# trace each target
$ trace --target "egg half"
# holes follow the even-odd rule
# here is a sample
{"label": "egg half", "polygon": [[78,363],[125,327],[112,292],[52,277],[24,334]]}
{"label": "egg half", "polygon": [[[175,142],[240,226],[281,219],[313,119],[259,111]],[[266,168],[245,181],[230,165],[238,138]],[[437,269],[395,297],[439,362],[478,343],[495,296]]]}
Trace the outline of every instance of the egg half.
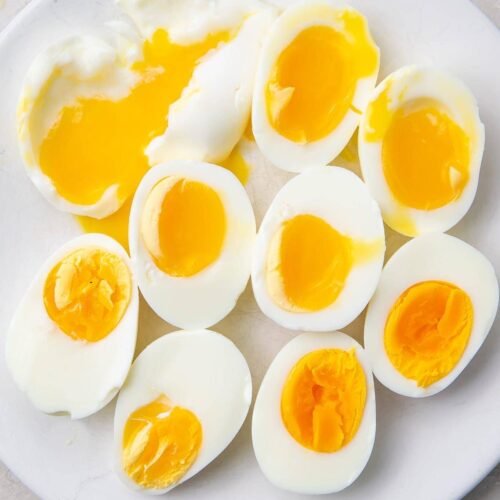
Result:
{"label": "egg half", "polygon": [[409,65],[394,72],[378,85],[367,107],[361,122],[358,137],[360,163],[364,179],[381,208],[384,220],[392,229],[408,236],[414,236],[428,232],[446,231],[454,225],[465,215],[472,203],[476,192],[484,146],[484,127],[480,120],[475,98],[461,81],[437,69]]}
{"label": "egg half", "polygon": [[85,417],[97,411],[107,404],[119,390],[129,370],[135,348],[138,316],[138,295],[135,276],[126,253],[120,245],[106,235],[88,234],[73,239],[58,249],[43,265],[33,280],[15,313],[7,333],[6,346],[6,362],[16,384],[39,410],[51,414],[68,414],[73,418]]}
{"label": "egg half", "polygon": [[491,327],[497,312],[499,296],[498,283],[493,266],[480,252],[468,244],[450,235],[436,233],[418,237],[405,244],[393,255],[384,268],[378,288],[368,308],[365,324],[365,347],[377,379],[390,389],[400,394],[415,397],[429,396],[442,390],[454,381],[471,360],[484,341]]}

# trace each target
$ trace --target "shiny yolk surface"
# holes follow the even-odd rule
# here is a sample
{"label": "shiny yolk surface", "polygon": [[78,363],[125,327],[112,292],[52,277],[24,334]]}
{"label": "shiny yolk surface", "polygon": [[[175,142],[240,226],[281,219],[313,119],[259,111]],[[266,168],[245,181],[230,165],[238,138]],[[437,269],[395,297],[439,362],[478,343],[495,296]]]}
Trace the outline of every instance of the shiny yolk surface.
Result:
{"label": "shiny yolk surface", "polygon": [[463,290],[452,284],[438,281],[425,281],[414,285],[401,294],[393,306],[386,321],[384,337],[385,350],[392,364],[404,376],[415,381],[419,387],[427,387],[449,374],[460,360],[469,340],[473,324],[473,308],[470,298]]}
{"label": "shiny yolk surface", "polygon": [[128,418],[124,427],[122,443],[122,465],[125,472],[136,484],[149,489],[163,489],[175,484],[185,475],[198,456],[202,443],[202,426],[196,415],[188,409],[177,406],[173,406],[166,396],[162,395],[155,400],[135,410]]}
{"label": "shiny yolk surface", "polygon": [[75,251],[62,259],[49,273],[46,280],[43,294],[45,307],[49,316],[65,334],[76,340],[82,340],[90,342],[96,342],[106,337],[118,324],[122,318],[130,301],[131,293],[131,279],[129,270],[123,260],[118,256],[99,248],[84,248]]}
{"label": "shiny yolk surface", "polygon": [[306,143],[322,139],[332,132],[342,120],[351,107],[358,80],[376,72],[378,67],[378,51],[370,36],[365,19],[358,13],[350,11],[342,11],[335,21],[342,23],[343,29],[338,31],[329,26],[319,24],[303,29],[281,53],[277,59],[265,88],[265,94],[268,120],[276,131],[289,140],[299,143]]}
{"label": "shiny yolk surface", "polygon": [[306,448],[319,452],[331,453],[339,450],[350,442],[357,432],[363,416],[366,399],[366,379],[363,369],[356,356],[354,349],[347,351],[339,349],[321,349],[309,353],[299,360],[288,375],[282,392],[281,405],[281,413],[283,421],[288,431],[294,439]]}
{"label": "shiny yolk surface", "polygon": [[164,272],[175,277],[187,277],[195,275],[217,260],[222,250],[226,233],[226,213],[222,202],[217,192],[209,186],[201,182],[175,177],[167,177],[154,186],[147,199],[141,217],[141,234],[147,249],[158,267]]}

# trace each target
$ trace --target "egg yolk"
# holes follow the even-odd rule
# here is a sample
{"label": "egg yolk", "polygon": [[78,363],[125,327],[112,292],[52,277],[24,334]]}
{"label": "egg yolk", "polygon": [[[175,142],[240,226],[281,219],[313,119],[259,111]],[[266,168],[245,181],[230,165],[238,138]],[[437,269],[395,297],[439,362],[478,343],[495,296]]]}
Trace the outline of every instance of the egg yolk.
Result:
{"label": "egg yolk", "polygon": [[415,381],[419,387],[427,387],[449,374],[460,360],[468,344],[473,324],[473,308],[470,298],[463,290],[452,284],[439,281],[426,281],[415,284],[402,293],[391,309],[386,322],[384,337],[385,350],[393,366],[405,377]]}
{"label": "egg yolk", "polygon": [[334,302],[343,289],[353,265],[372,259],[381,251],[383,246],[380,241],[366,242],[354,240],[343,235],[322,219],[311,214],[300,214],[284,222],[271,241],[266,268],[267,288],[274,301],[283,309],[293,312],[311,312],[321,310]]}
{"label": "egg yolk", "polygon": [[338,451],[349,443],[355,435],[363,417],[366,399],[366,379],[363,369],[356,356],[354,349],[347,351],[339,349],[320,349],[309,353],[300,359],[291,370],[285,382],[281,399],[281,415],[286,428],[293,438],[306,448],[319,452],[329,453]]}
{"label": "egg yolk", "polygon": [[121,458],[124,471],[136,484],[149,489],[162,489],[174,485],[185,475],[198,456],[202,443],[202,426],[196,415],[188,409],[173,405],[166,396],[162,395],[155,400],[135,410],[127,419],[123,433]]}
{"label": "egg yolk", "polygon": [[73,339],[91,342],[96,342],[104,338],[113,331],[123,317],[131,298],[131,278],[129,270],[125,263],[119,256],[99,248],[82,248],[71,253],[62,259],[49,273],[45,282],[43,294],[44,302],[47,313],[54,323],[66,334]]}
{"label": "egg yolk", "polygon": [[201,182],[171,176],[163,179],[154,186],[145,203],[141,217],[141,235],[147,249],[159,269],[173,277],[190,277],[202,271],[218,259],[223,247],[226,233],[226,216],[224,206],[217,192],[209,186]]}
{"label": "egg yolk", "polygon": [[[320,24],[309,27],[300,32],[280,54],[271,71],[270,77],[265,87],[265,95],[268,121],[279,134],[296,143],[306,143],[322,139],[331,133],[339,124],[350,109],[359,113],[352,103],[358,80],[375,73],[378,67],[379,53],[370,36],[366,21],[359,13],[347,9],[334,14],[334,22],[343,26],[339,30]],[[332,11],[328,10],[325,21],[332,17]]]}

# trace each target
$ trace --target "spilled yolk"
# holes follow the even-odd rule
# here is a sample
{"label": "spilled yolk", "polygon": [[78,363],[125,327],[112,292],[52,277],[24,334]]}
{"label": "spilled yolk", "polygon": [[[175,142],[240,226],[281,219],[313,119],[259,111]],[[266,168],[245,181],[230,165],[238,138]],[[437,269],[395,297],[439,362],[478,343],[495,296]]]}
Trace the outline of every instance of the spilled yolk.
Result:
{"label": "spilled yolk", "polygon": [[247,183],[251,172],[251,166],[246,160],[241,150],[241,143],[238,143],[233,149],[228,157],[220,163],[220,165],[233,173],[239,180],[244,186]]}
{"label": "spilled yolk", "polygon": [[366,401],[366,379],[363,369],[356,356],[354,349],[347,351],[339,349],[320,349],[307,354],[298,361],[290,372],[285,382],[281,399],[281,415],[286,428],[293,438],[303,446],[314,451],[327,453],[336,452],[348,444],[354,437],[362,420]]}
{"label": "spilled yolk", "polygon": [[124,471],[136,484],[149,489],[162,489],[174,485],[185,475],[198,456],[202,443],[202,426],[196,415],[188,409],[177,406],[173,406],[166,396],[162,395],[155,400],[135,410],[127,419],[123,432],[121,460]]}
{"label": "spilled yolk", "polygon": [[209,186],[197,181],[174,177],[166,177],[156,184],[148,196],[141,217],[141,235],[147,249],[159,269],[173,277],[190,277],[200,272],[217,260],[222,250],[226,233],[226,216],[224,206],[217,192]]}
{"label": "spilled yolk", "polygon": [[323,309],[335,301],[343,289],[347,278],[353,266],[372,259],[383,249],[383,243],[379,241],[368,242],[356,241],[341,234],[321,218],[308,214],[300,214],[284,222],[271,241],[267,261],[266,274],[268,291],[275,302],[284,309],[293,312],[311,312]]}
{"label": "spilled yolk", "polygon": [[125,263],[119,256],[98,248],[82,248],[64,257],[49,273],[46,280],[43,293],[45,307],[49,316],[60,329],[71,338],[90,342],[96,342],[104,338],[113,331],[123,317],[129,303],[131,295],[131,279],[129,271]]}
{"label": "spilled yolk", "polygon": [[384,337],[385,349],[392,364],[405,377],[415,381],[419,387],[427,387],[449,374],[460,360],[468,344],[473,324],[473,308],[470,298],[463,290],[452,284],[439,281],[426,281],[415,284],[402,293],[391,309],[386,322]]}
{"label": "spilled yolk", "polygon": [[335,22],[343,24],[341,31],[320,24],[303,29],[295,38],[280,54],[273,68],[265,89],[265,95],[268,121],[277,132],[288,139],[297,143],[313,142],[324,138],[336,128],[350,109],[360,112],[351,107],[358,80],[375,73],[378,67],[379,53],[370,36],[366,21],[359,13],[347,9],[336,14]]}

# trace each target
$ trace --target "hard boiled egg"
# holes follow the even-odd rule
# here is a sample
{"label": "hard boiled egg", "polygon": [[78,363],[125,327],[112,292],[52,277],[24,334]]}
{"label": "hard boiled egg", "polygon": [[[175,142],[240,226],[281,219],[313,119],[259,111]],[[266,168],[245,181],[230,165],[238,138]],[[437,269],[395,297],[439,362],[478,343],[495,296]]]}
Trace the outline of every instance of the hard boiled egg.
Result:
{"label": "hard boiled egg", "polygon": [[365,17],[341,1],[315,0],[295,4],[284,11],[272,26],[262,49],[256,79],[252,108],[253,131],[258,145],[264,154],[277,166],[288,171],[299,172],[313,165],[325,165],[335,158],[349,141],[357,126],[376,82],[379,65],[379,50],[372,39]]}
{"label": "hard boiled egg", "polygon": [[223,336],[207,330],[181,331],[166,335],[149,345],[135,361],[117,402],[114,425],[116,468],[121,479],[131,488],[153,494],[162,494],[192,477],[206,466],[226,448],[239,430],[246,416],[252,397],[251,376],[245,359],[233,343]]}
{"label": "hard boiled egg", "polygon": [[254,214],[247,193],[236,177],[224,168],[205,163],[179,160],[156,166],[147,173],[138,188],[131,209],[129,233],[129,244],[132,262],[137,274],[139,286],[144,297],[156,313],[166,321],[181,328],[199,328],[211,326],[227,315],[234,307],[250,276],[252,253],[256,230]]}
{"label": "hard boiled egg", "polygon": [[284,327],[295,330],[330,331],[347,325],[363,310],[376,288],[382,267],[385,248],[383,223],[378,206],[371,197],[365,184],[353,173],[339,167],[324,166],[312,168],[290,180],[278,193],[269,208],[259,229],[252,268],[252,281],[255,298],[262,311],[273,320]]}
{"label": "hard boiled egg", "polygon": [[461,81],[437,69],[414,66],[407,66],[393,73],[377,86],[361,122],[358,138],[360,162],[364,179],[381,208],[384,220],[392,229],[408,236],[415,236],[427,232],[446,231],[458,222],[468,210],[476,193],[484,144],[484,127],[480,120],[476,101],[471,93]]}
{"label": "hard boiled egg", "polygon": [[493,266],[480,252],[468,244],[450,235],[436,233],[417,237],[401,247],[386,264],[377,290],[368,308],[365,325],[365,348],[373,367],[374,373],[380,382],[397,393],[414,397],[429,396],[442,390],[454,381],[471,360],[482,344],[490,329],[497,311],[499,297],[498,284]]}
{"label": "hard boiled egg", "polygon": [[370,456],[374,443],[376,427],[375,410],[375,395],[371,371],[365,352],[355,340],[340,332],[317,334],[307,333],[294,338],[279,352],[266,373],[256,399],[252,423],[252,436],[254,449],[258,463],[266,477],[275,485],[289,491],[308,494],[331,493],[339,491],[350,485],[363,470]]}
{"label": "hard boiled egg", "polygon": [[37,408],[49,414],[68,414],[73,418],[81,418],[96,412],[108,403],[119,390],[128,372],[135,348],[138,311],[138,296],[135,278],[126,253],[118,243],[105,235],[89,234],[71,240],[60,248],[44,263],[32,282],[15,313],[7,333],[6,348],[6,362],[15,382]]}

